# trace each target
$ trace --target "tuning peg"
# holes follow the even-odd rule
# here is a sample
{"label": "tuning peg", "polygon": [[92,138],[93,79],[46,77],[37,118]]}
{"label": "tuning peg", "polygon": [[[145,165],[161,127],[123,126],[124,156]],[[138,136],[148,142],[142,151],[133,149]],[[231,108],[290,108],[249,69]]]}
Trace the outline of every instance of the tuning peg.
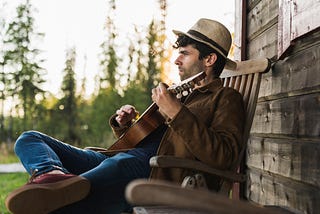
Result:
{"label": "tuning peg", "polygon": [[186,96],[190,93],[186,90],[184,90],[182,93],[183,96]]}
{"label": "tuning peg", "polygon": [[189,82],[188,85],[189,88],[193,88],[195,85],[195,83],[193,82]]}

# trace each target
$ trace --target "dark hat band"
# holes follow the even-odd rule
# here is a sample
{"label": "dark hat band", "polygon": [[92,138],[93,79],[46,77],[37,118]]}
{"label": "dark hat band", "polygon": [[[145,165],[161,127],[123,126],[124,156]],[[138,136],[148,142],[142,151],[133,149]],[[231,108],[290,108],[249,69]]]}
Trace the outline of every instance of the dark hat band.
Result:
{"label": "dark hat band", "polygon": [[204,41],[211,44],[212,45],[216,47],[226,56],[228,55],[228,52],[225,50],[218,44],[214,41],[209,38],[201,33],[200,33],[197,31],[193,30],[189,30],[188,32],[189,34],[199,38]]}

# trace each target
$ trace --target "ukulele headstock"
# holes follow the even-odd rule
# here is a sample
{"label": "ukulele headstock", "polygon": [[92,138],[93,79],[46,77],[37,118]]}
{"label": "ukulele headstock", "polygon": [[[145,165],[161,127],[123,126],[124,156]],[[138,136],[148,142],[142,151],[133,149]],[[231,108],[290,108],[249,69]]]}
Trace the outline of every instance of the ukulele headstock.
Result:
{"label": "ukulele headstock", "polygon": [[176,96],[179,100],[182,96],[186,96],[192,92],[196,84],[199,84],[200,81],[205,78],[206,75],[204,71],[201,72],[177,84],[175,84],[167,88],[168,91],[174,94],[176,94]]}

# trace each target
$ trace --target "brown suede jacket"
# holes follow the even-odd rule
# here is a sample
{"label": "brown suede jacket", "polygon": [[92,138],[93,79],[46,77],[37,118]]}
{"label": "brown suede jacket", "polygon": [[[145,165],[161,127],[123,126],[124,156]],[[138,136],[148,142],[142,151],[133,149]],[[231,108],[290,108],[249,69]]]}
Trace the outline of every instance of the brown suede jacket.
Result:
{"label": "brown suede jacket", "polygon": [[[168,128],[162,139],[156,155],[171,155],[200,161],[218,169],[230,169],[236,163],[240,151],[243,145],[243,134],[245,115],[242,96],[238,92],[233,89],[223,87],[221,79],[216,79],[207,85],[197,89],[186,98],[180,111],[172,120],[166,120]],[[194,174],[192,170],[172,168],[153,168],[150,177],[156,179],[163,179],[181,183],[185,176]],[[115,126],[111,117],[110,124],[115,134],[118,138],[125,130]],[[208,187],[216,189],[219,188],[219,180],[213,179],[209,179]]]}

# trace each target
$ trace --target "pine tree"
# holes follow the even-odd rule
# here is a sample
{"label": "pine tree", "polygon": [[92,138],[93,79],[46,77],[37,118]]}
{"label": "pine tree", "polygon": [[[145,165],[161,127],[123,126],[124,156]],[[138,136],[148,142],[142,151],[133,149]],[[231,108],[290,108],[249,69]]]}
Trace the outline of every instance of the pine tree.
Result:
{"label": "pine tree", "polygon": [[37,115],[37,101],[38,95],[42,95],[44,91],[41,88],[41,84],[45,81],[42,77],[44,70],[40,65],[44,60],[39,59],[40,50],[33,45],[33,41],[37,39],[41,39],[45,34],[35,32],[35,22],[32,13],[34,10],[29,0],[24,3],[19,5],[16,10],[17,14],[13,21],[9,23],[5,35],[4,44],[5,50],[4,55],[4,59],[6,59],[6,67],[11,71],[6,73],[6,82],[13,98],[14,99],[19,100],[18,108],[22,106],[23,114],[23,129],[32,128],[34,127],[34,119]]}
{"label": "pine tree", "polygon": [[[4,51],[2,47],[0,50],[0,134],[0,143],[4,141],[5,140],[5,136],[4,117],[4,104],[6,96],[6,82],[4,68],[5,63],[6,65],[6,60],[4,57]],[[2,9],[0,9],[0,46],[3,47],[4,40],[4,36],[6,24],[4,17],[2,15],[4,11],[3,12],[3,8],[5,8],[5,4],[4,2],[1,6]]]}
{"label": "pine tree", "polygon": [[148,92],[149,96],[149,101],[151,101],[151,91],[160,81],[160,72],[161,72],[160,68],[160,64],[161,54],[159,54],[159,44],[158,30],[158,26],[154,20],[152,20],[152,21],[149,25],[147,38],[147,42],[149,50],[148,54],[147,75],[146,88]]}
{"label": "pine tree", "polygon": [[117,48],[115,43],[115,39],[117,35],[114,23],[115,13],[116,7],[115,0],[109,0],[110,9],[108,15],[105,27],[106,33],[107,33],[105,41],[101,44],[102,51],[101,56],[100,67],[101,65],[102,71],[100,77],[100,90],[106,89],[106,88],[110,87],[114,90],[116,89],[117,83],[116,76],[117,72],[118,62],[119,61],[116,54],[116,50]]}
{"label": "pine tree", "polygon": [[167,0],[158,0],[160,8],[160,14],[161,12],[160,19],[158,35],[158,47],[157,54],[159,55],[160,59],[159,58],[160,64],[160,77],[161,81],[163,81],[167,82],[168,80],[168,75],[170,71],[170,59],[172,51],[172,47],[168,44],[168,42],[166,34],[166,26],[167,6]]}
{"label": "pine tree", "polygon": [[77,120],[78,116],[77,107],[76,88],[75,71],[76,51],[75,48],[71,48],[66,51],[66,58],[65,67],[63,71],[63,79],[61,87],[62,92],[63,96],[59,103],[59,108],[62,113],[62,117],[66,123],[66,135],[63,139],[72,143],[77,142],[78,144],[80,140],[77,134],[77,129],[79,125]]}
{"label": "pine tree", "polygon": [[[166,39],[165,32],[166,28],[165,27],[165,22],[167,5],[166,0],[159,0],[161,16],[160,22],[152,20],[148,28],[147,42],[149,50],[148,56],[147,75],[147,80],[146,87],[150,94],[152,88],[156,86],[160,81],[163,81],[163,74],[165,69],[165,65],[168,60],[165,56],[166,51],[165,50],[165,43]],[[149,99],[151,102],[151,95]]]}

